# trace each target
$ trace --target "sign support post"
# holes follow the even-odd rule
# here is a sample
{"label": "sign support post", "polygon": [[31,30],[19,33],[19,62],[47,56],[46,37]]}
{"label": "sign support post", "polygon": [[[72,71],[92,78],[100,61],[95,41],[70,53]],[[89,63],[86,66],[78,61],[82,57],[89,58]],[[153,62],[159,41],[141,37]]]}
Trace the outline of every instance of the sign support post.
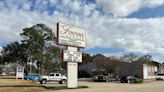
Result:
{"label": "sign support post", "polygon": [[[67,87],[70,88],[77,88],[77,75],[78,63],[76,62],[67,62]],[[68,47],[68,50],[71,51],[77,51],[77,48],[73,47]]]}

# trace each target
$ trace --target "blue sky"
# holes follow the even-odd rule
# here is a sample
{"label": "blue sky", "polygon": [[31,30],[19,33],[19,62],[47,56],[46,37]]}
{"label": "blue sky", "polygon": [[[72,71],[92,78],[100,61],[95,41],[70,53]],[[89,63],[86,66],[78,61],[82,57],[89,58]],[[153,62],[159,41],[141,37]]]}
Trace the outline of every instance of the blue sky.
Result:
{"label": "blue sky", "polygon": [[128,18],[145,18],[158,17],[163,17],[164,15],[164,10],[163,12],[164,8],[164,5],[159,6],[154,8],[146,8],[140,9],[140,10],[129,15]]}
{"label": "blue sky", "polygon": [[87,47],[81,51],[92,54],[96,54],[100,53],[107,56],[115,55],[116,56],[121,56],[125,54],[133,52],[139,55],[142,55],[148,53],[152,55],[154,59],[160,61],[164,61],[164,35],[163,37],[164,29],[164,0],[0,0],[0,49],[1,51],[3,46],[13,41],[20,41],[21,39],[20,34],[23,28],[32,26],[38,23],[45,23],[48,27],[52,28],[55,33],[56,29],[55,27],[57,22],[62,22],[78,26],[83,27],[87,29]]}

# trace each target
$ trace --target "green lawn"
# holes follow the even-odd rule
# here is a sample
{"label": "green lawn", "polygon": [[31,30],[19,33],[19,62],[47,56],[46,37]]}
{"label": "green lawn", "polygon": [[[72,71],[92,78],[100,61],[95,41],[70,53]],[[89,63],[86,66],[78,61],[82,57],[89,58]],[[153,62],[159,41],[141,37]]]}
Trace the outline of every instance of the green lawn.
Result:
{"label": "green lawn", "polygon": [[2,78],[1,76],[0,81],[0,92],[37,92],[45,90],[47,90],[41,86],[43,85],[36,84],[31,81],[30,81],[19,79],[15,80],[17,79],[10,78],[6,79],[8,78]]}

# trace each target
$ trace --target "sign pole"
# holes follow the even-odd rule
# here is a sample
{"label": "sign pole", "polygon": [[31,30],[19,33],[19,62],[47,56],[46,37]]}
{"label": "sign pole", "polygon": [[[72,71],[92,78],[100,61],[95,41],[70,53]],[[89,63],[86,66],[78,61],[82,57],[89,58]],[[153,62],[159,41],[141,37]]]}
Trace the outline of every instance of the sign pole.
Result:
{"label": "sign pole", "polygon": [[[77,88],[77,75],[78,63],[76,62],[67,62],[67,88]],[[71,51],[77,51],[77,48],[73,47],[68,47],[68,50]]]}

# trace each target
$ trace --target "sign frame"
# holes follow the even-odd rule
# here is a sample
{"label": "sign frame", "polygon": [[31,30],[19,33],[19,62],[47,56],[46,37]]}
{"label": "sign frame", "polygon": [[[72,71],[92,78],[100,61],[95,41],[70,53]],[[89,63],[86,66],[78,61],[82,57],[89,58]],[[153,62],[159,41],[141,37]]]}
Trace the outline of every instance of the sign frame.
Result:
{"label": "sign frame", "polygon": [[[75,26],[68,24],[60,22],[57,22],[57,29],[56,33],[57,31],[56,35],[57,33],[57,37],[56,41],[57,45],[69,46],[74,47],[81,48],[85,48],[86,46],[86,29],[81,27]],[[60,31],[59,33],[60,29],[60,24],[65,25],[71,27],[82,29],[84,30],[83,34],[84,38],[83,36],[84,42],[83,40],[84,46],[80,46],[68,44],[60,43],[59,39],[60,41]],[[71,42],[68,38],[67,40]],[[76,42],[78,42],[77,40]],[[72,43],[73,43],[73,42],[72,41]]]}

